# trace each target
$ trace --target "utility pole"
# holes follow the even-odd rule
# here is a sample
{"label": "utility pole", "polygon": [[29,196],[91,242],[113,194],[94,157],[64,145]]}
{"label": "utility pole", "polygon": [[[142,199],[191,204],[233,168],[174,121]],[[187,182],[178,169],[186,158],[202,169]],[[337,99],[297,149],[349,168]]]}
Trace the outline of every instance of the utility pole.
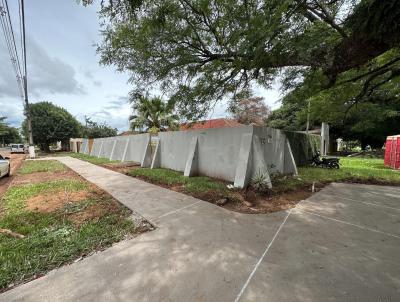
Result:
{"label": "utility pole", "polygon": [[32,132],[32,127],[30,110],[28,98],[27,74],[26,48],[26,40],[25,27],[24,4],[24,0],[21,0],[21,6],[22,24],[22,28],[23,50],[24,72],[24,79],[23,77],[24,85],[24,100],[25,114],[27,119],[27,123],[29,140],[29,157],[31,158],[35,158],[35,151]]}
{"label": "utility pole", "polygon": [[307,135],[309,133],[310,119],[310,98],[308,101],[307,119],[306,127],[306,131]]}

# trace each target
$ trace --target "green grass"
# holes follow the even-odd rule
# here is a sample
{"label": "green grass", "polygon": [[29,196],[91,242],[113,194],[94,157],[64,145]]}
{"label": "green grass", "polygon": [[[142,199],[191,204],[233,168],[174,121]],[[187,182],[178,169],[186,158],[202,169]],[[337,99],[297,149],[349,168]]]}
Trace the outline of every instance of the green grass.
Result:
{"label": "green grass", "polygon": [[275,187],[274,190],[282,191],[294,189],[298,187],[311,184],[314,182],[319,183],[342,182],[353,182],[400,185],[400,172],[385,167],[383,163],[383,159],[369,158],[357,158],[345,157],[340,159],[341,167],[340,169],[326,169],[315,167],[300,167],[298,177],[280,178],[276,178],[273,183]]}
{"label": "green grass", "polygon": [[175,171],[167,169],[136,168],[129,171],[128,174],[135,177],[140,177],[148,180],[151,182],[168,185],[169,186],[183,186],[183,191],[189,193],[202,193],[210,191],[214,191],[222,193],[229,193],[229,191],[224,183],[212,179],[208,177],[186,177],[180,172]]}
{"label": "green grass", "polygon": [[[25,204],[29,198],[43,194],[49,194],[62,191],[71,192],[85,190],[92,190],[88,183],[80,180],[63,179],[61,180],[9,187],[2,200],[2,211],[0,211],[0,228],[8,229],[25,236],[25,238],[16,238],[0,233],[0,292],[15,284],[23,282],[44,274],[50,270],[100,249],[103,249],[135,232],[135,227],[130,217],[130,211],[124,207],[116,204],[109,195],[91,194],[86,200],[67,205],[50,213],[29,211]],[[107,210],[104,215],[88,220],[80,225],[74,224],[70,217],[75,214],[86,210],[95,204],[102,205],[106,208],[111,206],[113,202],[113,211]],[[52,166],[53,161],[41,161],[41,164],[50,169],[48,165]],[[30,170],[35,170],[34,166],[29,166]]]}
{"label": "green grass", "polygon": [[58,180],[56,181],[52,181],[21,186],[14,186],[9,189],[3,198],[3,207],[6,213],[15,213],[19,212],[24,211],[25,207],[25,203],[28,198],[41,194],[48,193],[55,193],[61,191],[72,192],[77,191],[84,190],[88,188],[88,184],[84,182],[77,180]]}
{"label": "green grass", "polygon": [[65,152],[61,153],[57,153],[54,155],[59,156],[69,156],[75,158],[92,163],[93,164],[99,165],[112,163],[116,163],[119,161],[111,160],[107,159],[109,158],[99,158],[95,156],[86,155],[86,154],[70,152]]}
{"label": "green grass", "polygon": [[[272,179],[273,185],[273,192],[278,193],[297,189],[305,186],[312,185],[313,182],[325,184],[325,183],[347,181],[383,184],[396,184],[400,185],[400,172],[389,169],[384,166],[382,159],[350,158],[341,158],[341,169],[326,169],[314,167],[300,167],[298,177],[275,177]],[[181,172],[165,169],[134,168],[128,172],[129,175],[142,178],[151,182],[171,186],[183,186],[182,191],[189,194],[206,193],[216,194],[228,196],[230,192],[224,183],[207,177],[184,177]]]}
{"label": "green grass", "polygon": [[19,171],[20,174],[28,174],[38,172],[52,172],[63,171],[66,169],[64,165],[58,161],[56,160],[37,160],[35,161],[25,161],[23,165]]}

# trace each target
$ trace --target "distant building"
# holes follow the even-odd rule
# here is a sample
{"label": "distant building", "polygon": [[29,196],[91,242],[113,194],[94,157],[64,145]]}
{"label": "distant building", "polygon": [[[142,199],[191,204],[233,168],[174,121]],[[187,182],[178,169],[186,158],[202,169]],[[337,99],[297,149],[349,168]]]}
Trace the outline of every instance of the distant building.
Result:
{"label": "distant building", "polygon": [[224,128],[228,127],[231,128],[244,126],[244,125],[236,121],[236,120],[224,118],[221,118],[217,119],[213,119],[195,122],[189,123],[185,123],[180,125],[180,130],[194,130],[203,129],[220,128]]}

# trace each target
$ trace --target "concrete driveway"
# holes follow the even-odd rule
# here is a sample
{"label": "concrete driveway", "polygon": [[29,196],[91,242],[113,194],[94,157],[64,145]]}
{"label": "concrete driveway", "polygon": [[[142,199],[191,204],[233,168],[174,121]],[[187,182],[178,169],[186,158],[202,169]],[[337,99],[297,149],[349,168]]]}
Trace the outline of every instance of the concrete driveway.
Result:
{"label": "concrete driveway", "polygon": [[147,218],[157,226],[156,230],[141,235],[137,238],[119,243],[110,248],[71,265],[51,272],[46,276],[18,287],[0,295],[0,301],[247,301],[400,301],[400,188],[342,184],[332,184],[299,205],[291,211],[265,215],[247,215],[230,212],[218,207],[182,194],[164,189],[72,158],[60,158],[61,161],[92,182],[106,190],[127,206]]}

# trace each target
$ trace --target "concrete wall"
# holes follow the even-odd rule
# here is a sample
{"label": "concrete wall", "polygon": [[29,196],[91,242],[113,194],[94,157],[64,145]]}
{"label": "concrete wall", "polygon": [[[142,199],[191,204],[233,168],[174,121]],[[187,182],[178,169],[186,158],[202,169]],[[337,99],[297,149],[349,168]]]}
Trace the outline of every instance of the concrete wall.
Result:
{"label": "concrete wall", "polygon": [[89,148],[89,140],[85,138],[82,139],[82,144],[80,149],[79,152],[81,153],[88,154],[89,150],[88,152]]}
{"label": "concrete wall", "polygon": [[197,168],[195,174],[207,175],[211,177],[233,181],[235,174],[236,162],[238,158],[241,139],[242,134],[252,132],[252,126],[232,128],[224,128],[201,130],[181,131],[167,132],[159,133],[159,141],[158,152],[160,152],[159,165],[161,167],[184,172],[190,150],[190,146],[193,138],[198,138],[198,147]]}
{"label": "concrete wall", "polygon": [[169,132],[159,133],[159,142],[153,159],[152,168],[162,167],[184,172],[185,176],[198,175],[203,175],[234,182],[235,186],[242,187],[246,185],[256,173],[271,174],[275,173],[292,174],[298,172],[286,137],[282,131],[265,127],[245,126],[245,127]]}
{"label": "concrete wall", "polygon": [[[111,160],[128,161],[138,162],[146,166],[150,166],[151,162],[151,155],[149,146],[150,136],[149,134],[139,134],[137,135],[121,136],[102,138],[98,138],[94,139],[90,155],[99,157],[103,158],[107,158]],[[88,150],[82,148],[82,153],[88,154]]]}
{"label": "concrete wall", "polygon": [[[261,173],[267,176],[268,181],[270,175],[275,173],[288,174],[297,174],[297,169],[288,139],[282,131],[266,127],[244,126],[242,127],[184,131],[165,132],[159,133],[153,157],[151,150],[151,139],[149,134],[145,134],[94,139],[91,151],[92,156],[108,158],[114,160],[139,162],[143,167],[166,168],[183,172],[185,176],[202,175],[233,182],[236,187],[245,187],[254,175]],[[82,152],[87,154],[87,150],[82,147]]]}

